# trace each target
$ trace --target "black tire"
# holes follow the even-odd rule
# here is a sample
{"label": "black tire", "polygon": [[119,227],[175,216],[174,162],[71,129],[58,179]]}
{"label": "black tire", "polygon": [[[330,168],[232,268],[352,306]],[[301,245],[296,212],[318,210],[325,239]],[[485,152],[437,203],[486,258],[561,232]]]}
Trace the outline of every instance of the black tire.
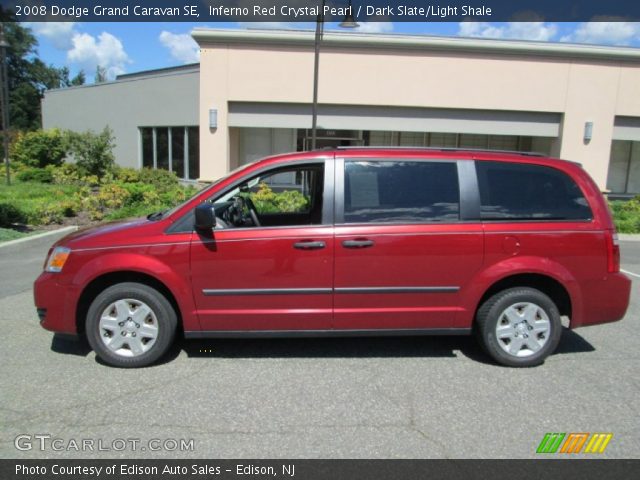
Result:
{"label": "black tire", "polygon": [[[555,303],[544,293],[536,289],[527,287],[519,287],[504,290],[494,295],[482,304],[477,314],[476,321],[477,333],[480,343],[486,352],[499,364],[512,367],[529,367],[539,365],[557,348],[562,332],[561,316]],[[524,313],[523,304],[535,305],[540,309],[536,315],[536,326],[546,322],[542,315],[546,315],[549,327],[547,332],[531,333],[535,328],[525,321],[520,328],[513,327],[504,314],[509,307],[520,307]],[[512,328],[516,338],[511,339],[507,337],[499,339],[496,330],[499,320],[504,328]],[[530,349],[528,343],[524,343],[519,351],[517,346],[522,342],[529,342],[530,334],[532,338],[534,347]],[[535,344],[543,344],[538,350],[534,352]],[[505,349],[518,350],[517,354],[512,354]],[[512,341],[518,341],[510,347]]]}
{"label": "black tire", "polygon": [[[101,292],[92,303],[88,311],[86,321],[86,335],[89,343],[99,358],[108,365],[124,368],[132,368],[148,366],[156,362],[168,351],[174,340],[177,324],[177,315],[169,301],[158,291],[148,286],[137,283],[128,282],[114,285]],[[100,326],[101,319],[107,308],[121,300],[127,300],[126,305],[134,307],[144,305],[148,307],[151,313],[146,316],[146,323],[157,328],[157,334],[155,338],[146,338],[142,335],[136,336],[136,324],[140,329],[140,324],[133,320],[135,313],[125,320],[126,326],[116,326],[124,332],[123,338],[126,343],[127,335],[132,335],[137,338],[140,346],[147,349],[140,354],[134,354],[132,349],[126,344],[116,351],[108,347],[102,337],[110,338],[114,334]],[[125,331],[129,324],[129,320],[131,324],[131,332]],[[118,310],[114,307],[114,313]],[[119,330],[116,334],[122,334]],[[128,354],[127,349],[132,351]]]}

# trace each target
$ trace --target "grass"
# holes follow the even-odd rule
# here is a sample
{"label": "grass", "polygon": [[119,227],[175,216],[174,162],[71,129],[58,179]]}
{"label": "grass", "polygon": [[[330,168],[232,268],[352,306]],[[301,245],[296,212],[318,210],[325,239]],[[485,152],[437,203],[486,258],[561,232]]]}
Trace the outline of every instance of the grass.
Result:
{"label": "grass", "polygon": [[78,192],[80,187],[69,185],[59,185],[30,182],[15,182],[9,186],[4,183],[0,184],[0,202],[11,201],[17,201],[29,203],[38,202],[45,200],[55,201]]}
{"label": "grass", "polygon": [[21,232],[16,230],[4,228],[0,228],[0,243],[21,238],[30,234]]}
{"label": "grass", "polygon": [[5,184],[0,185],[0,225],[5,227],[12,223],[18,223],[34,225],[43,225],[53,223],[59,223],[58,221],[63,215],[58,211],[65,202],[69,202],[81,188],[76,186],[47,184],[32,182],[16,182],[9,186]]}

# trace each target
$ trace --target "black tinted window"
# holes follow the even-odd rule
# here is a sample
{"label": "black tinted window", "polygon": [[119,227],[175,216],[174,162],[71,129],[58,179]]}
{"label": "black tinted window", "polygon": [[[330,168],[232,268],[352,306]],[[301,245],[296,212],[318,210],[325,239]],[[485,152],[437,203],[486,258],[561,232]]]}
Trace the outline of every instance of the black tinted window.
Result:
{"label": "black tinted window", "polygon": [[348,223],[377,222],[413,223],[422,222],[440,222],[455,221],[459,219],[459,193],[456,163],[439,162],[380,161],[345,162],[344,221]]}
{"label": "black tinted window", "polygon": [[579,188],[571,178],[564,173],[553,168],[543,166],[480,161],[475,163],[478,174],[481,198],[481,217],[488,220],[511,219],[570,220],[591,219],[591,212],[587,202]]}

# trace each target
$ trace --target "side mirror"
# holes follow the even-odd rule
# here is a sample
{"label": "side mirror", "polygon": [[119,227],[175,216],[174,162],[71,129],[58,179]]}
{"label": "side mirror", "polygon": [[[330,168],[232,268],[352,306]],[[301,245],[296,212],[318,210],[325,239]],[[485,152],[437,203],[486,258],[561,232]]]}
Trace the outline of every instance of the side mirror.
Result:
{"label": "side mirror", "polygon": [[216,220],[214,208],[210,203],[205,203],[198,205],[195,209],[195,221],[194,226],[196,230],[203,231],[210,231],[214,228],[216,224]]}

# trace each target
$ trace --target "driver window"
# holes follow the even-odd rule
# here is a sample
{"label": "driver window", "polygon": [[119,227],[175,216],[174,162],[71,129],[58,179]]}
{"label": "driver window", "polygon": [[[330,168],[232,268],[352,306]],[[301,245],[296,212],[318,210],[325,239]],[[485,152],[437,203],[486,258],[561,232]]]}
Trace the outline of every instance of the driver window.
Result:
{"label": "driver window", "polygon": [[306,164],[300,166],[280,168],[254,177],[244,182],[215,201],[214,204],[219,228],[235,228],[313,225],[322,223],[322,202],[324,186],[324,164]]}

